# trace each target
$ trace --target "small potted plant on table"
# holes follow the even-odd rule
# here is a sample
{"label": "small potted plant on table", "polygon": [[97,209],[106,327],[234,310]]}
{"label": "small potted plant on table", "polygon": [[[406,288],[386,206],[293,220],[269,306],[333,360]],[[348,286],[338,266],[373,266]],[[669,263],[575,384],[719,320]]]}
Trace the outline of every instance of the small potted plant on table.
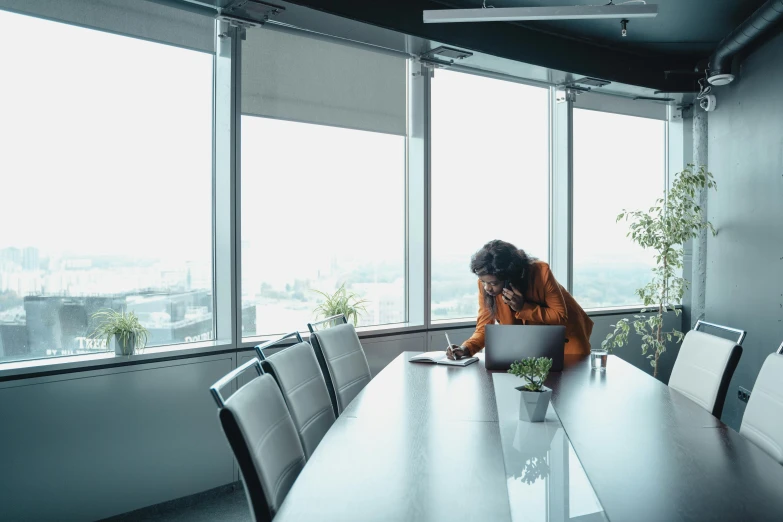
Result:
{"label": "small potted plant on table", "polygon": [[519,416],[520,420],[531,422],[542,422],[545,418],[551,396],[552,390],[543,385],[550,371],[552,364],[552,359],[543,357],[539,358],[530,357],[513,363],[507,372],[526,380],[527,383],[515,388],[521,392]]}
{"label": "small potted plant on table", "polygon": [[91,317],[100,321],[92,335],[93,338],[105,338],[109,347],[113,337],[115,341],[115,354],[128,356],[144,348],[148,339],[148,330],[142,326],[137,316],[132,312],[117,311],[112,309],[98,311]]}

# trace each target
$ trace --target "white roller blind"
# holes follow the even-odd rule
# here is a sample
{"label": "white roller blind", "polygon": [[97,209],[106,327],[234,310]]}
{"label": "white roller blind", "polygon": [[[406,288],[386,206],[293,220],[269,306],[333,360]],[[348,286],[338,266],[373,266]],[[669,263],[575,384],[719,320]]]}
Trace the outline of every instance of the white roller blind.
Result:
{"label": "white roller blind", "polygon": [[124,35],[131,36],[212,53],[214,52],[214,18],[144,0],[0,0],[0,9]]}
{"label": "white roller blind", "polygon": [[626,97],[596,93],[592,92],[578,95],[574,104],[575,108],[585,109],[624,115],[634,116],[665,121],[667,120],[667,107],[665,103],[646,100],[634,100]]}
{"label": "white roller blind", "polygon": [[244,114],[400,135],[406,134],[406,61],[404,57],[398,57],[359,48],[265,28],[248,29],[242,53],[242,110]]}

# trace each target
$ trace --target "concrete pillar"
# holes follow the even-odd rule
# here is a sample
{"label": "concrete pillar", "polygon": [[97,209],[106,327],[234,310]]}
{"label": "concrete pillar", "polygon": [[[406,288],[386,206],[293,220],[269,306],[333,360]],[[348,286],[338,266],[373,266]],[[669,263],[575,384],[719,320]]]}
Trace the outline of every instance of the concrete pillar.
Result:
{"label": "concrete pillar", "polygon": [[[690,316],[691,322],[690,327],[698,320],[704,318],[706,302],[707,241],[708,231],[703,229],[693,241],[691,289],[691,312]],[[708,118],[706,112],[697,107],[694,109],[693,124],[693,162],[697,168],[701,165],[708,166]],[[703,188],[698,195],[699,203],[706,217],[708,201],[708,190]]]}

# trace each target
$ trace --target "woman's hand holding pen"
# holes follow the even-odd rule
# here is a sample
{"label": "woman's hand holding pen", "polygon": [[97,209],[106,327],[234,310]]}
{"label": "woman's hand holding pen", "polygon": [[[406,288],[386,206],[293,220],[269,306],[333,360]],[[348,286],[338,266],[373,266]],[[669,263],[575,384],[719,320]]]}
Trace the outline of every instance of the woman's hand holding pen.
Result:
{"label": "woman's hand holding pen", "polygon": [[447,342],[447,349],[446,354],[448,359],[454,360],[458,360],[464,357],[471,356],[467,348],[453,344],[452,344],[450,340],[447,332],[444,332]]}
{"label": "woman's hand holding pen", "polygon": [[464,347],[452,344],[447,348],[447,357],[452,360],[458,360],[464,357],[469,357],[470,355],[469,351]]}
{"label": "woman's hand holding pen", "polygon": [[501,296],[503,300],[514,312],[519,312],[522,308],[524,304],[524,297],[520,291],[511,283],[510,288],[503,288]]}

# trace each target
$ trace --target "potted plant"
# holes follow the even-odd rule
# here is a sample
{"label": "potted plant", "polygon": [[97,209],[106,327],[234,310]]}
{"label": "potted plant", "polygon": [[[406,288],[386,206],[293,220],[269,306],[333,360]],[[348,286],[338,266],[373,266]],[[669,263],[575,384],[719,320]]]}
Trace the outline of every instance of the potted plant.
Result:
{"label": "potted plant", "polygon": [[346,319],[353,322],[354,326],[357,326],[360,314],[366,312],[364,305],[367,301],[359,298],[357,294],[345,288],[345,282],[332,294],[330,294],[316,290],[312,290],[321,295],[325,300],[314,309],[318,317],[330,317],[341,314],[345,315]]}
{"label": "potted plant", "polygon": [[[657,377],[659,358],[666,350],[666,342],[681,342],[685,334],[675,328],[666,332],[663,328],[664,312],[672,311],[679,316],[680,310],[675,306],[681,303],[688,281],[681,276],[683,265],[683,244],[689,240],[697,237],[700,231],[707,229],[716,234],[714,227],[704,216],[703,209],[699,206],[698,195],[703,190],[717,188],[711,173],[703,166],[689,164],[686,169],[676,175],[666,198],[661,198],[647,211],[624,211],[617,217],[617,221],[624,219],[630,222],[629,236],[633,242],[654,252],[656,261],[652,279],[648,284],[636,292],[646,308],[634,316],[634,320],[623,319],[614,324],[615,329],[602,343],[602,348],[607,350],[627,344],[632,324],[635,332],[641,339],[641,353],[647,356],[653,369],[653,376]],[[647,316],[640,314],[649,311],[655,311],[652,315]]]}
{"label": "potted plant", "polygon": [[141,325],[137,316],[132,312],[117,311],[112,309],[98,311],[92,315],[93,319],[100,321],[92,335],[93,338],[105,338],[109,346],[113,337],[115,341],[115,354],[120,355],[132,355],[135,351],[143,349],[147,342],[149,333],[147,329]]}
{"label": "potted plant", "polygon": [[531,357],[522,360],[513,362],[508,372],[525,380],[527,383],[515,388],[521,392],[520,402],[519,419],[530,422],[542,422],[545,418],[551,396],[552,390],[543,385],[550,371],[553,359],[544,357],[537,358]]}

